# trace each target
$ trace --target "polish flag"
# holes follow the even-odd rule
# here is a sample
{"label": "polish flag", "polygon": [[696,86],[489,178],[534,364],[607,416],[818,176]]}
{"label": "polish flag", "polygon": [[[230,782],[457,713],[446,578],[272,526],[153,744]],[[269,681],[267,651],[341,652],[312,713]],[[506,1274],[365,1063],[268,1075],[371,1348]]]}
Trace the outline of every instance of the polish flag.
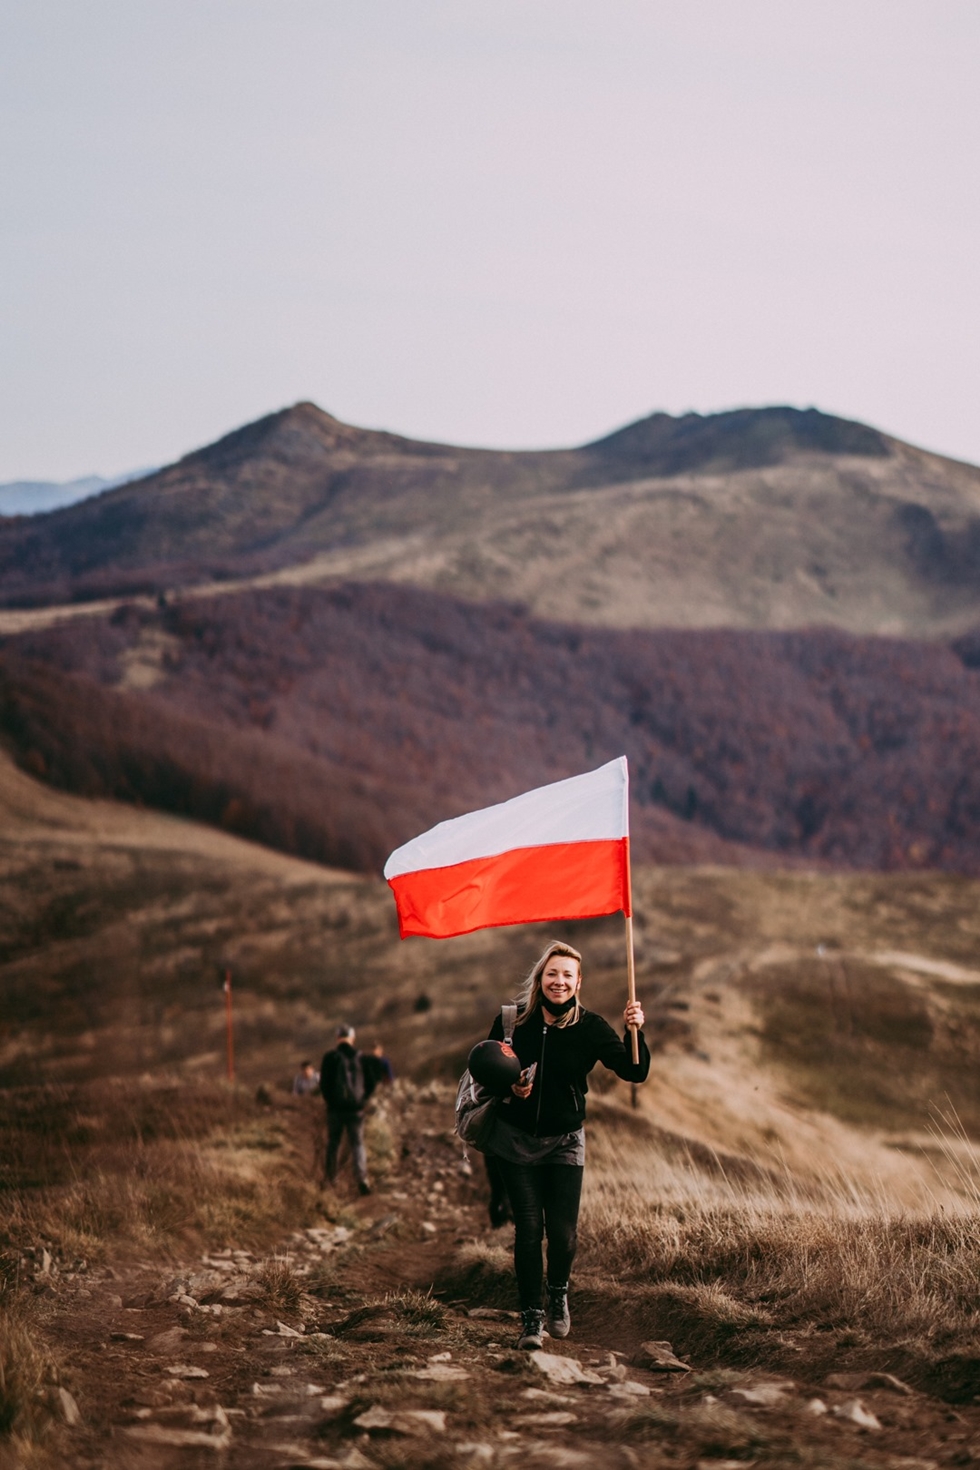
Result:
{"label": "polish flag", "polygon": [[395,895],[401,936],[451,937],[484,928],[540,921],[593,917],[621,911],[631,915],[627,760],[623,756],[591,772],[541,787],[497,805],[443,822],[392,852],[383,871]]}

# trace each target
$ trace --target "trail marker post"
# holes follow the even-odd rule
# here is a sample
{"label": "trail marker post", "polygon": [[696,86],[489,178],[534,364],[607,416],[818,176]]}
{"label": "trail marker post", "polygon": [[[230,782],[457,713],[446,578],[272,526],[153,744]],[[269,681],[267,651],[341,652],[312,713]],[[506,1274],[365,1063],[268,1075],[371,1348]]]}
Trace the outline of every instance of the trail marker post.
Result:
{"label": "trail marker post", "polygon": [[229,967],[225,972],[225,976],[223,988],[225,995],[227,1050],[227,1076],[229,1082],[233,1082],[235,1074],[234,1061],[233,1017],[232,1002],[232,972]]}

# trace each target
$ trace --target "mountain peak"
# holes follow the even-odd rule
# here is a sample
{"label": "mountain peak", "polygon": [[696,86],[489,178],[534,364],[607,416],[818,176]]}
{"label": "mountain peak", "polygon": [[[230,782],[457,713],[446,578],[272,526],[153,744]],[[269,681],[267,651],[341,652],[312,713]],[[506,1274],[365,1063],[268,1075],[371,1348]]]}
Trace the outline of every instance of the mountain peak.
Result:
{"label": "mountain peak", "polygon": [[725,472],[782,463],[803,453],[885,457],[891,452],[888,439],[878,431],[863,424],[830,415],[813,408],[799,409],[785,405],[760,408],[744,408],[707,415],[692,412],[676,417],[659,411],[583,447],[586,451],[601,458],[604,463],[618,463],[632,472],[641,469],[648,474],[671,475],[698,470]]}

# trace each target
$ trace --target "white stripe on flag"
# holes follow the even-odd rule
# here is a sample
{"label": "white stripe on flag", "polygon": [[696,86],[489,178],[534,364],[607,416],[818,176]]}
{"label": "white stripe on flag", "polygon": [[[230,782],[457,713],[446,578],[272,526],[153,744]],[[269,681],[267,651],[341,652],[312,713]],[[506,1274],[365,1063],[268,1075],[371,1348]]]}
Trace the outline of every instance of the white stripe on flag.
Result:
{"label": "white stripe on flag", "polygon": [[448,866],[478,858],[492,857],[511,850],[565,843],[622,839],[628,835],[628,773],[626,756],[613,760],[594,771],[538,788],[502,803],[443,822],[395,850],[385,863],[384,876],[389,880],[406,873]]}

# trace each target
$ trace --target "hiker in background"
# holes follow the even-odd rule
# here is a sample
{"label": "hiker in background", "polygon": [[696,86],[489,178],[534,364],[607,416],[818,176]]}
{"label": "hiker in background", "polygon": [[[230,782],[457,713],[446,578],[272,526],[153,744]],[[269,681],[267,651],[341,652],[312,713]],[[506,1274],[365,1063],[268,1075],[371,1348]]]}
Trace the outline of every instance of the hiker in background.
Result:
{"label": "hiker in background", "polygon": [[361,1195],[371,1194],[364,1137],[365,1109],[371,1096],[384,1074],[378,1060],[373,1054],[360,1052],[355,1049],[355,1032],[352,1026],[343,1024],[337,1027],[337,1046],[324,1055],[321,1065],[319,1086],[326,1105],[327,1125],[327,1139],[325,1169],[327,1181],[333,1182],[336,1178],[339,1148],[345,1133],[350,1143],[353,1169]]}
{"label": "hiker in background", "polygon": [[372,1055],[376,1059],[381,1071],[380,1081],[390,1083],[394,1082],[394,1072],[392,1064],[390,1060],[384,1053],[381,1042],[377,1042],[372,1049]]}
{"label": "hiker in background", "polygon": [[319,1091],[320,1077],[311,1060],[305,1060],[300,1065],[300,1069],[294,1078],[291,1093],[295,1096],[305,1096],[314,1094]]}
{"label": "hiker in background", "polygon": [[[630,1002],[623,1011],[624,1033],[622,1041],[603,1018],[581,1006],[581,954],[566,943],[552,942],[534,965],[519,997],[512,1046],[522,1066],[520,1077],[500,1105],[485,1151],[494,1160],[508,1192],[515,1223],[514,1255],[522,1322],[519,1348],[541,1349],[545,1325],[551,1337],[566,1338],[571,1326],[567,1293],[577,1240],[577,1224],[585,1161],[584,1117],[588,1074],[599,1061],[623,1080],[642,1083],[647,1078],[651,1057],[640,1028],[638,1065],[633,1064],[628,1027],[643,1028],[644,1016],[639,1002]],[[491,1040],[503,1041],[503,1018],[498,1014],[490,1033]],[[547,1282],[543,1278],[542,1243],[547,1236]],[[547,1314],[540,1306],[545,1283]]]}

